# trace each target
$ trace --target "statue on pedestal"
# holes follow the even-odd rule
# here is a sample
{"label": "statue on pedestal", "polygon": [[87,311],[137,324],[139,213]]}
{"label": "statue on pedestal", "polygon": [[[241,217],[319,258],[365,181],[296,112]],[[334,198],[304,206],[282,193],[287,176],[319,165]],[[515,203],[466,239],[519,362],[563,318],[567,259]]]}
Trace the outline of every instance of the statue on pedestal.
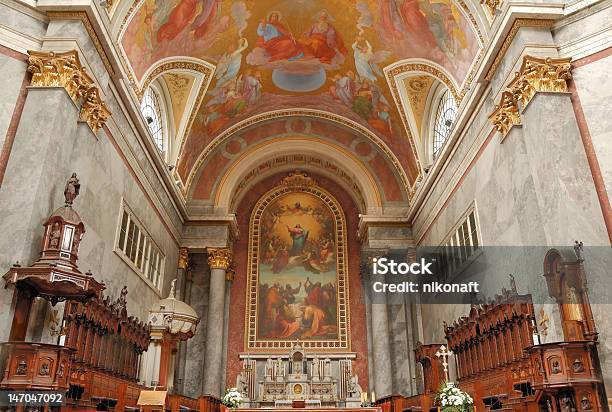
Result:
{"label": "statue on pedestal", "polygon": [[312,369],[312,377],[313,381],[320,381],[322,376],[321,366],[319,357],[318,356],[314,356],[313,360]]}
{"label": "statue on pedestal", "polygon": [[65,186],[64,194],[65,198],[65,203],[67,206],[72,205],[75,199],[79,194],[80,189],[80,185],[79,180],[76,173],[72,173],[71,177],[70,177]]}
{"label": "statue on pedestal", "polygon": [[361,399],[362,389],[358,382],[358,376],[356,375],[352,375],[349,380],[348,384],[347,397],[351,399]]}
{"label": "statue on pedestal", "polygon": [[275,375],[276,381],[282,381],[284,380],[285,370],[282,358],[279,355],[275,363]]}
{"label": "statue on pedestal", "polygon": [[266,362],[265,369],[265,379],[266,381],[270,381],[274,380],[275,375],[275,368],[274,361],[272,358],[268,358]]}
{"label": "statue on pedestal", "polygon": [[331,363],[331,359],[327,358],[324,360],[323,369],[323,380],[326,381],[330,381],[332,380]]}
{"label": "statue on pedestal", "polygon": [[246,375],[246,371],[243,370],[238,374],[236,384],[237,391],[248,397],[248,380]]}

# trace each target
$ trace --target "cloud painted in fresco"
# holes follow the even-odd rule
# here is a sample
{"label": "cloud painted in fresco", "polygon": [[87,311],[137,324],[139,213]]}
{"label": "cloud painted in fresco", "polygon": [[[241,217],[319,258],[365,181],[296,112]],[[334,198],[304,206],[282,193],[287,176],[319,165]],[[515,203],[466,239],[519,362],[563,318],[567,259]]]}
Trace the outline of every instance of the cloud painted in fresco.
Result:
{"label": "cloud painted in fresco", "polygon": [[373,23],[373,18],[370,10],[366,2],[360,2],[355,6],[360,13],[360,17],[357,23],[357,26],[359,30],[359,34],[362,34],[363,28],[371,27]]}
{"label": "cloud painted in fresco", "polygon": [[247,27],[248,21],[251,15],[250,11],[247,10],[247,5],[243,2],[237,2],[232,5],[231,14],[237,27],[239,36],[242,37],[244,31]]}

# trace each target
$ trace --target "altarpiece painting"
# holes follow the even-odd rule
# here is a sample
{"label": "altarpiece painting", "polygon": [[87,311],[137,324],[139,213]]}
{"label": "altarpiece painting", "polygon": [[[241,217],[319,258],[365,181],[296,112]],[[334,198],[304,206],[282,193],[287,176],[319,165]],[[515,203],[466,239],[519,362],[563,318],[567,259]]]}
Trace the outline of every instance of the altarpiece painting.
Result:
{"label": "altarpiece painting", "polygon": [[306,348],[337,349],[344,350],[349,349],[348,334],[346,239],[344,214],[335,199],[304,174],[296,173],[284,179],[281,185],[264,195],[253,211],[250,225],[248,302],[247,349],[287,349],[298,339]]}

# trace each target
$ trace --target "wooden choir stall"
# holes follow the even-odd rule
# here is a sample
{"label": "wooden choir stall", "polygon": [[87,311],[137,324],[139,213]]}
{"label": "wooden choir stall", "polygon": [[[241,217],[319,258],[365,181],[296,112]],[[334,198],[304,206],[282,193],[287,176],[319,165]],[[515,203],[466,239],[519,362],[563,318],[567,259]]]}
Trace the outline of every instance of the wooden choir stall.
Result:
{"label": "wooden choir stall", "polygon": [[[457,373],[456,384],[474,398],[476,411],[499,410],[529,412],[576,412],[609,411],[597,353],[597,334],[587,294],[585,271],[581,254],[582,245],[577,243],[574,248],[548,250],[544,260],[544,274],[550,295],[559,306],[563,336],[541,344],[531,295],[518,295],[513,278],[511,291],[504,289],[493,301],[472,306],[469,314],[444,327],[447,348],[453,353]],[[414,411],[437,411],[434,395],[445,378],[441,357],[436,356],[442,344],[419,345],[416,350],[416,359],[423,369],[424,390],[422,394],[410,397],[396,395],[377,400],[375,404],[387,412]]]}

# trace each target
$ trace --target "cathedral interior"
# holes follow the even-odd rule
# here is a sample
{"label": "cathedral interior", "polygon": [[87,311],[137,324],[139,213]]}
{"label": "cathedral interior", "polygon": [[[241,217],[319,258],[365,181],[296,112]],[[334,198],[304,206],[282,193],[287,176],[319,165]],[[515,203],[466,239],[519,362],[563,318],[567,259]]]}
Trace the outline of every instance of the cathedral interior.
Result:
{"label": "cathedral interior", "polygon": [[612,207],[612,118],[612,0],[0,0],[0,276],[0,411],[112,411],[338,410],[373,412],[443,411],[579,412],[609,411],[612,404]]}

